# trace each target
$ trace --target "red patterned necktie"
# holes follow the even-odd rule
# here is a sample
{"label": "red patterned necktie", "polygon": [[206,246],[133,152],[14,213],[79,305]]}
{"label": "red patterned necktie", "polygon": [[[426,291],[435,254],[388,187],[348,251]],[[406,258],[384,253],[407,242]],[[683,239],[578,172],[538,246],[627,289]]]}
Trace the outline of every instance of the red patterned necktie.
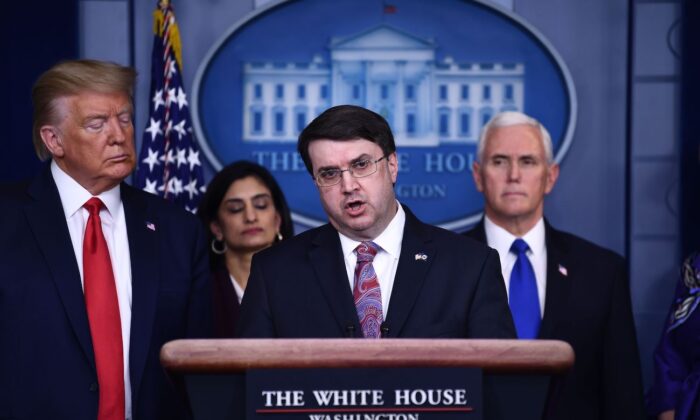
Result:
{"label": "red patterned necktie", "polygon": [[362,242],[355,250],[357,257],[357,262],[354,275],[354,288],[353,295],[362,331],[365,338],[380,338],[380,327],[383,321],[383,317],[381,295],[380,287],[378,281],[372,262],[378,251],[378,246],[372,242]]}
{"label": "red patterned necktie", "polygon": [[89,322],[96,365],[99,389],[98,420],[125,420],[125,399],[122,334],[119,308],[115,282],[109,251],[104,237],[99,213],[103,205],[99,198],[93,197],[85,203],[84,207],[88,210],[89,214],[83,242],[83,259],[84,293]]}

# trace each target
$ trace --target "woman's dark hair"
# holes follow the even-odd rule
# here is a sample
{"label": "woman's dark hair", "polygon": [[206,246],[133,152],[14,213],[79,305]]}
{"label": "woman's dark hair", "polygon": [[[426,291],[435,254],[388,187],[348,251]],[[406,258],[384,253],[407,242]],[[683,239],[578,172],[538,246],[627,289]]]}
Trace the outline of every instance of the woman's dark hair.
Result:
{"label": "woman's dark hair", "polygon": [[[260,180],[269,190],[272,196],[274,206],[281,218],[280,232],[284,240],[294,235],[290,211],[283,193],[275,179],[266,168],[250,161],[237,161],[221,169],[209,183],[206,191],[197,211],[198,216],[205,226],[209,241],[214,238],[209,226],[211,222],[217,220],[219,206],[229,188],[235,181],[252,176]],[[221,256],[210,252],[211,262],[213,266]]]}

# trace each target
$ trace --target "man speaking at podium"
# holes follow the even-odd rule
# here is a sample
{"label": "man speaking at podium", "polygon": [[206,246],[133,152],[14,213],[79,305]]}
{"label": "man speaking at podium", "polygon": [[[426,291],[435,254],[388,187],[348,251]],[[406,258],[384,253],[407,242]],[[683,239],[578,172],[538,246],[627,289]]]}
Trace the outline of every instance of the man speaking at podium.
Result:
{"label": "man speaking at podium", "polygon": [[422,337],[430,338],[515,338],[515,333],[508,306],[497,253],[476,241],[423,223],[396,200],[393,186],[397,180],[398,166],[395,143],[387,122],[378,114],[356,106],[344,105],[330,108],[315,119],[299,135],[298,150],[319,192],[320,199],[330,223],[303,233],[255,255],[237,329],[241,337],[254,338]]}
{"label": "man speaking at podium", "polygon": [[208,334],[210,293],[205,238],[198,219],[162,199],[121,183],[134,169],[135,161],[132,115],[132,92],[136,75],[133,69],[106,62],[82,60],[62,62],[43,74],[35,84],[32,94],[34,109],[34,144],[40,159],[51,161],[32,182],[0,193],[0,418],[102,420],[189,418],[189,410],[159,363],[159,351],[164,342],[179,338],[198,337]]}

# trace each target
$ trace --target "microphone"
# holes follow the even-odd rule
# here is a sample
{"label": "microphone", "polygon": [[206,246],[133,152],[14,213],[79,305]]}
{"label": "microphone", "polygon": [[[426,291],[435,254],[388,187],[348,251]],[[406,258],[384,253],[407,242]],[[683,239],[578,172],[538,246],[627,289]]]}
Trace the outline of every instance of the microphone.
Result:
{"label": "microphone", "polygon": [[381,338],[385,338],[388,337],[390,329],[388,324],[385,322],[381,324],[380,329]]}
{"label": "microphone", "polygon": [[347,338],[351,338],[354,337],[355,329],[355,328],[354,324],[350,323],[348,323],[346,327],[346,336]]}

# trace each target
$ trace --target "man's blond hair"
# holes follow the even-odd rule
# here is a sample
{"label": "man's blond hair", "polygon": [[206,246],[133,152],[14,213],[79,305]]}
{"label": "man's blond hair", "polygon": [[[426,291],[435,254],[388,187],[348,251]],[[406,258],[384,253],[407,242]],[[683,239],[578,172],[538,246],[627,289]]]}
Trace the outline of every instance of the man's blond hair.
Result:
{"label": "man's blond hair", "polygon": [[136,78],[136,72],[133,68],[119,65],[115,63],[93,60],[73,60],[60,62],[41,75],[35,83],[32,90],[33,114],[33,144],[38,157],[43,161],[52,157],[42,140],[40,130],[42,126],[59,124],[64,116],[60,114],[58,104],[60,99],[86,92],[110,93],[123,92],[133,99],[133,91]]}

